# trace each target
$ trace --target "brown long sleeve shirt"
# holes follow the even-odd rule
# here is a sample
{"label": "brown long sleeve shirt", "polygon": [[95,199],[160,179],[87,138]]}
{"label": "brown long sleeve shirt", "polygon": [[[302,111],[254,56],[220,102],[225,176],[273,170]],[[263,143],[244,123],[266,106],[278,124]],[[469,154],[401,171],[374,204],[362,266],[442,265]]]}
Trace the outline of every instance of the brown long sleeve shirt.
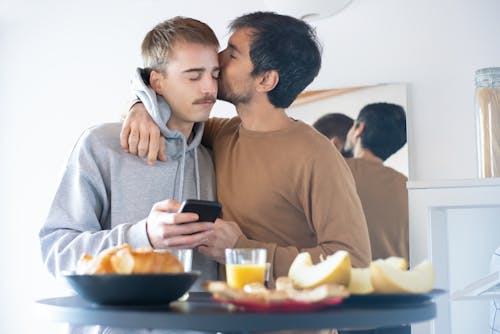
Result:
{"label": "brown long sleeve shirt", "polygon": [[382,164],[361,158],[346,159],[356,182],[357,190],[361,200],[366,218],[370,237],[373,259],[386,258],[390,256],[399,256],[409,260],[409,227],[408,204],[408,192],[406,187],[407,177],[393,169]]}
{"label": "brown long sleeve shirt", "polygon": [[299,252],[308,251],[315,262],[319,261],[320,254],[329,255],[342,248],[350,253],[353,266],[367,266],[371,259],[370,246],[366,222],[352,176],[343,158],[328,141],[311,127],[300,121],[296,121],[289,127],[278,131],[264,132],[251,131],[242,127],[240,118],[229,119],[210,118],[206,124],[203,143],[213,149],[216,172],[218,197],[223,206],[223,218],[237,222],[245,236],[238,240],[236,248],[253,247],[266,248],[272,267],[273,278],[287,275],[290,265]]}

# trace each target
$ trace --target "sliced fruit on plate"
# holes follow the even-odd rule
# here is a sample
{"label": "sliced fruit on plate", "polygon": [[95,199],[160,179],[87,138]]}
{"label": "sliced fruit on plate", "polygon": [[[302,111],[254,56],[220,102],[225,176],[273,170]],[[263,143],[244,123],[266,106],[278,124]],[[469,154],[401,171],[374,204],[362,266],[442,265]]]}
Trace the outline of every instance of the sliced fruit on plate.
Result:
{"label": "sliced fruit on plate", "polygon": [[348,252],[340,250],[317,264],[313,264],[310,254],[308,252],[304,252],[297,255],[289,270],[288,276],[296,287],[301,288],[313,288],[323,284],[332,283],[347,286],[349,283],[351,272],[351,264]]}
{"label": "sliced fruit on plate", "polygon": [[370,273],[371,283],[376,293],[425,293],[432,290],[434,283],[434,271],[431,262],[425,261],[416,266],[411,270],[402,270],[384,261],[373,261],[370,266]]}
{"label": "sliced fruit on plate", "polygon": [[408,265],[407,261],[404,258],[392,256],[385,259],[379,259],[373,262],[381,261],[396,268],[403,270],[407,270],[408,269]]}
{"label": "sliced fruit on plate", "polygon": [[[351,268],[351,277],[349,283],[348,289],[351,294],[368,294],[374,292],[374,288],[371,282],[370,268]],[[393,267],[397,269],[404,270],[408,269],[408,263],[404,258],[398,257],[391,257],[384,259],[379,259],[373,262],[382,263]]]}
{"label": "sliced fruit on plate", "polygon": [[349,284],[348,289],[349,293],[354,294],[366,294],[373,293],[374,289],[371,283],[370,274],[370,268],[351,268],[351,275]]}

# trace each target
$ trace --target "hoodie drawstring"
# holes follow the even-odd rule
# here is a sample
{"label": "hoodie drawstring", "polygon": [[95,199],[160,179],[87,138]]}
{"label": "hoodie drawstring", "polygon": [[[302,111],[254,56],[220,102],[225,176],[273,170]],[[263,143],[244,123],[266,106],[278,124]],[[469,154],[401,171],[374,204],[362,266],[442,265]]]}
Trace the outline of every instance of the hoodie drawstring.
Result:
{"label": "hoodie drawstring", "polygon": [[185,171],[184,172],[185,167],[186,149],[186,144],[185,140],[182,140],[182,146],[183,144],[182,151],[182,155],[180,165],[181,170],[179,188],[179,195],[178,200],[181,201],[183,200],[184,177]]}
{"label": "hoodie drawstring", "polygon": [[194,151],[195,169],[195,175],[196,191],[197,199],[200,199],[201,195],[200,194],[200,180],[199,169],[197,151],[197,147],[195,147]]}
{"label": "hoodie drawstring", "polygon": [[[181,201],[183,200],[183,195],[184,181],[185,171],[186,149],[186,143],[183,139],[182,143],[183,143],[182,155],[180,165],[181,172],[180,176],[178,200]],[[194,157],[195,176],[196,192],[196,199],[200,199],[201,195],[200,192],[200,181],[199,168],[197,150],[196,146],[193,151]]]}

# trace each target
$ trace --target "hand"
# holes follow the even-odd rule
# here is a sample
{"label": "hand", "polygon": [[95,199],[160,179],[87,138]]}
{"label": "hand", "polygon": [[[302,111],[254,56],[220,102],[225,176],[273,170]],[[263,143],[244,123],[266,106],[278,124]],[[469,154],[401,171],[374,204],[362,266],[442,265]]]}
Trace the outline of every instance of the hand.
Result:
{"label": "hand", "polygon": [[225,248],[234,248],[238,240],[243,234],[236,222],[217,219],[214,224],[212,232],[198,249],[202,253],[211,257],[219,263],[224,264],[225,262]]}
{"label": "hand", "polygon": [[165,143],[161,136],[159,128],[147,111],[142,103],[135,103],[132,107],[123,123],[120,135],[120,141],[122,148],[128,152],[141,157],[147,157],[148,164],[154,164],[157,159],[163,161],[167,160],[165,153]]}
{"label": "hand", "polygon": [[165,200],[154,205],[147,219],[146,228],[148,237],[153,247],[158,249],[167,248],[194,248],[200,245],[209,237],[213,230],[214,224],[210,222],[197,222],[199,216],[195,213],[177,213],[181,206],[180,202],[173,200]]}

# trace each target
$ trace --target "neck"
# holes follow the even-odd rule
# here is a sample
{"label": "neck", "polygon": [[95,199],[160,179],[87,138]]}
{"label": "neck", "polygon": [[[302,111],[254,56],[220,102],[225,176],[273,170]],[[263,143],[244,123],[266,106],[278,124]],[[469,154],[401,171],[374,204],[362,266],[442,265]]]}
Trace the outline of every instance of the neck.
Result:
{"label": "neck", "polygon": [[167,123],[167,127],[172,131],[177,131],[183,134],[183,135],[186,139],[186,141],[188,141],[193,129],[194,123],[192,122],[183,122],[171,117]]}
{"label": "neck", "polygon": [[266,132],[279,130],[292,126],[293,120],[288,117],[285,112],[285,109],[275,107],[267,101],[263,103],[254,100],[246,104],[240,104],[236,106],[237,112],[241,119],[243,127],[248,130]]}
{"label": "neck", "polygon": [[375,155],[369,150],[360,146],[359,146],[355,149],[354,153],[354,157],[357,158],[364,159],[370,161],[379,163],[383,164],[383,160],[377,156]]}

